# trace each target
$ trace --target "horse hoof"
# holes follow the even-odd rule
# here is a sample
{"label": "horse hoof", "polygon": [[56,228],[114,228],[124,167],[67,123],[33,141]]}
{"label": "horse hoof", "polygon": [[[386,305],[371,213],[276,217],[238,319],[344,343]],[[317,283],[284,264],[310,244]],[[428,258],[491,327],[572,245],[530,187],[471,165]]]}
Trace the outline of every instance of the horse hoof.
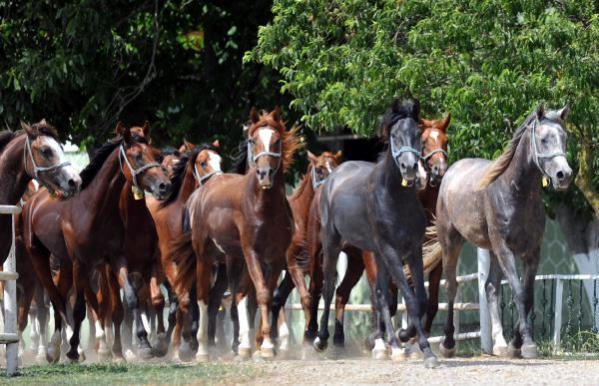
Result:
{"label": "horse hoof", "polygon": [[260,357],[266,359],[271,359],[275,357],[274,349],[270,347],[266,348],[261,348],[260,351]]}
{"label": "horse hoof", "polygon": [[506,346],[494,346],[492,352],[492,353],[494,356],[503,357],[507,357],[508,355],[508,347]]}
{"label": "horse hoof", "polygon": [[168,341],[166,335],[167,334],[161,333],[159,334],[158,334],[155,342],[153,346],[153,352],[154,356],[159,357],[163,357],[167,354],[168,350]]}
{"label": "horse hoof", "polygon": [[527,344],[522,346],[521,349],[521,354],[522,358],[527,359],[534,359],[538,357],[538,352],[536,344],[532,343],[534,344]]}
{"label": "horse hoof", "polygon": [[195,359],[196,357],[196,362],[201,363],[205,363],[209,361],[209,355],[206,353],[197,353]]}
{"label": "horse hoof", "polygon": [[314,341],[313,346],[315,350],[319,352],[323,352],[327,347],[327,341],[322,341],[318,336]]}
{"label": "horse hoof", "polygon": [[98,360],[102,362],[111,360],[111,351],[107,349],[99,349],[98,352]]}
{"label": "horse hoof", "polygon": [[137,353],[138,357],[142,359],[143,360],[148,360],[152,358],[153,358],[152,348],[148,347],[142,347],[144,348],[139,348]]}
{"label": "horse hoof", "polygon": [[508,347],[508,356],[512,358],[520,358],[522,354],[521,355],[521,350],[520,348],[516,348],[512,345],[510,344]]}
{"label": "horse hoof", "polygon": [[239,347],[238,350],[238,357],[244,360],[252,358],[251,357],[251,348],[249,347]]}
{"label": "horse hoof", "polygon": [[405,352],[406,351],[400,348],[392,348],[391,351],[391,358],[392,362],[396,362],[397,363],[406,361],[407,357]]}
{"label": "horse hoof", "polygon": [[409,352],[409,359],[412,360],[422,360],[424,357],[423,353],[419,350],[419,348],[413,346],[411,350]]}
{"label": "horse hoof", "polygon": [[389,358],[388,353],[386,349],[382,349],[376,348],[372,350],[372,358],[375,360],[386,360]]}
{"label": "horse hoof", "polygon": [[456,353],[456,346],[455,346],[452,348],[446,348],[443,342],[441,342],[439,346],[439,349],[444,358],[450,358],[455,357]]}
{"label": "horse hoof", "polygon": [[131,362],[136,360],[137,358],[135,354],[133,353],[131,349],[126,350],[126,351],[124,356],[127,362]]}
{"label": "horse hoof", "polygon": [[74,353],[68,352],[66,355],[66,357],[69,363],[77,363],[82,362],[79,354],[78,353]]}
{"label": "horse hoof", "polygon": [[430,356],[424,360],[424,364],[425,368],[430,369],[435,368],[439,366],[439,363],[436,357],[434,356]]}

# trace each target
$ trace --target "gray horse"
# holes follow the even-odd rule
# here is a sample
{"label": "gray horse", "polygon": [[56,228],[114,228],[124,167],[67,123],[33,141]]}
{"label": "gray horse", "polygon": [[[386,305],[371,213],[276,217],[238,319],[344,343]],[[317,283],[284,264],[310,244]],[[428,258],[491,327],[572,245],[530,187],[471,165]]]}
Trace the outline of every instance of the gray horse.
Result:
{"label": "gray horse", "polygon": [[[568,106],[556,111],[545,111],[542,103],[524,122],[515,133],[509,145],[498,159],[492,162],[484,159],[464,159],[457,162],[448,170],[441,184],[437,207],[437,235],[443,251],[443,269],[445,273],[448,304],[448,313],[445,329],[445,337],[440,347],[442,354],[447,357],[455,355],[453,316],[454,301],[457,289],[456,268],[462,245],[465,240],[480,248],[488,249],[491,253],[491,262],[486,291],[492,320],[493,354],[503,356],[508,355],[532,358],[537,357],[537,347],[534,343],[528,318],[533,305],[535,276],[540,258],[540,249],[545,223],[545,213],[541,198],[541,183],[546,187],[550,182],[555,190],[566,190],[570,184],[572,172],[566,158],[566,143],[565,120],[569,112]],[[498,304],[502,275],[506,276],[513,292],[519,318],[513,340],[508,347],[504,339]],[[516,256],[523,258],[523,275],[520,281],[516,267]]]}
{"label": "gray horse", "polygon": [[[427,301],[423,278],[422,244],[426,220],[424,211],[418,199],[414,181],[417,174],[421,150],[418,101],[408,100],[402,103],[397,99],[383,121],[384,138],[388,141],[389,145],[377,164],[356,161],[344,163],[331,174],[325,183],[320,203],[321,215],[321,235],[323,247],[323,272],[324,276],[323,293],[325,304],[317,339],[313,343],[318,351],[326,349],[328,336],[328,317],[335,284],[336,265],[339,252],[348,245],[374,252],[378,269],[376,295],[378,339],[383,346],[382,338],[385,334],[391,346],[393,359],[402,357],[398,339],[393,330],[389,310],[389,274],[403,292],[410,320],[419,335],[419,345],[425,357],[425,367],[436,367],[437,360],[430,347],[423,329],[422,318]],[[412,274],[414,290],[410,287],[404,275],[402,263],[404,259],[409,263]]]}

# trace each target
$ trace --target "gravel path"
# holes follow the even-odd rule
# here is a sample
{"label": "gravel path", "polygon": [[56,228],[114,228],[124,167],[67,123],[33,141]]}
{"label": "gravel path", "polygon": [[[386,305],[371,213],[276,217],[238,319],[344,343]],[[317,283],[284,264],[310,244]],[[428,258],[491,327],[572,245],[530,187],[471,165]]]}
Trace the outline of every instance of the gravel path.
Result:
{"label": "gravel path", "polygon": [[249,384],[269,385],[314,384],[327,385],[386,384],[402,384],[407,385],[422,384],[433,385],[437,384],[450,385],[513,385],[517,384],[534,385],[599,385],[599,360],[507,360],[490,357],[476,357],[474,358],[441,359],[441,366],[432,370],[426,370],[420,361],[410,361],[402,363],[393,363],[389,361],[376,361],[368,359],[321,360],[300,361],[296,360],[276,361],[256,364],[263,374]]}

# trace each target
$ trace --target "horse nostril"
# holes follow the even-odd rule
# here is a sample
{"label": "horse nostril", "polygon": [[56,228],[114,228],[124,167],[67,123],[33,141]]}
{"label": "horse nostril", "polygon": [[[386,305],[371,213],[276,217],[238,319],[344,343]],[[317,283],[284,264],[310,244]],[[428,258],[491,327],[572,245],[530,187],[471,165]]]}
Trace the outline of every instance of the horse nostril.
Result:
{"label": "horse nostril", "polygon": [[562,172],[564,171],[558,171],[557,173],[557,177],[559,180],[563,180],[565,177],[564,173]]}
{"label": "horse nostril", "polygon": [[407,167],[405,163],[403,161],[402,163],[401,161],[400,166],[402,169],[406,169]]}
{"label": "horse nostril", "polygon": [[68,180],[68,185],[71,189],[72,188],[76,187],[76,181],[75,183],[74,178],[73,180],[72,178]]}
{"label": "horse nostril", "polygon": [[418,164],[419,163],[415,162],[412,167],[412,170],[417,170],[418,168]]}
{"label": "horse nostril", "polygon": [[159,186],[159,190],[162,192],[166,191],[166,187],[167,187],[165,183],[160,183]]}

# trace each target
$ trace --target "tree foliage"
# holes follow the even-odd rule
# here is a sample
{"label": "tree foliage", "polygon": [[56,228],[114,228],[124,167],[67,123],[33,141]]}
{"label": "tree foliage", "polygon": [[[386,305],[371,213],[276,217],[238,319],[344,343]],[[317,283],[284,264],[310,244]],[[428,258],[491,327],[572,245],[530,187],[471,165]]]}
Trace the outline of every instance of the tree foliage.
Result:
{"label": "tree foliage", "polygon": [[[278,70],[283,77],[282,90],[293,95],[291,105],[302,114],[302,119],[311,129],[333,131],[346,127],[357,133],[371,135],[376,132],[378,119],[393,97],[408,93],[420,99],[425,115],[438,116],[447,111],[452,113],[450,154],[453,160],[473,156],[491,158],[497,156],[517,126],[542,100],[554,108],[568,102],[574,107],[570,119],[572,160],[575,164],[581,143],[586,143],[591,154],[587,168],[590,193],[597,197],[599,174],[592,172],[599,167],[599,128],[599,3],[593,0],[488,0],[482,1],[460,0],[382,0],[371,2],[356,0],[333,1],[325,0],[274,0],[273,21],[260,29],[258,45],[245,58],[266,64]],[[567,201],[580,209],[587,205],[573,188]]]}
{"label": "tree foliage", "polygon": [[0,118],[11,128],[18,127],[18,119],[34,121],[45,117],[58,126],[63,137],[95,146],[110,136],[117,120],[139,124],[147,119],[153,122],[156,143],[175,145],[184,138],[197,141],[218,137],[227,144],[236,143],[241,136],[241,125],[252,105],[271,107],[282,100],[276,86],[277,74],[256,63],[241,64],[243,53],[255,45],[257,27],[270,19],[270,1],[201,2],[184,0],[111,2],[107,1],[0,1]]}

